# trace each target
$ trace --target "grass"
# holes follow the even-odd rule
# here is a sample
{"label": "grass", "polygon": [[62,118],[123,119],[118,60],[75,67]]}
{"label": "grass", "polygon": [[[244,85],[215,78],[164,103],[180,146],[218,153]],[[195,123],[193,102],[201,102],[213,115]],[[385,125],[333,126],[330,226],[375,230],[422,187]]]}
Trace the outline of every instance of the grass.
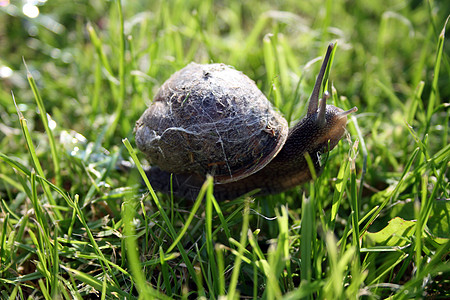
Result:
{"label": "grass", "polygon": [[[450,7],[446,1],[322,1],[279,1],[275,3],[250,0],[221,3],[210,1],[104,1],[46,2],[39,6],[40,15],[33,19],[24,15],[18,2],[0,7],[0,117],[0,299],[78,299],[85,298],[118,299],[257,298],[274,299],[421,298],[444,299],[450,296],[449,233],[450,190],[448,172],[450,155],[449,126],[450,73],[447,18]],[[326,158],[323,173],[313,182],[277,195],[241,198],[218,203],[212,195],[211,179],[207,179],[196,201],[192,203],[154,192],[139,168],[145,159],[135,148],[132,129],[160,85],[175,71],[192,62],[224,62],[249,75],[292,124],[304,115],[306,102],[328,42],[338,42],[328,83],[333,91],[332,102],[345,110],[357,105],[359,111],[349,119],[348,134]],[[136,166],[124,173],[118,166],[125,160]]]}

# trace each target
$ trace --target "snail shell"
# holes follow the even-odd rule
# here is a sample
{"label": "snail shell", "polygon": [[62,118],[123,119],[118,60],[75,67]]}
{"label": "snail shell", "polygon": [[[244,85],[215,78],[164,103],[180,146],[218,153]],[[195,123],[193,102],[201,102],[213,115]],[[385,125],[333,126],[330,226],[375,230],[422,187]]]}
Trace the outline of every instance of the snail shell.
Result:
{"label": "snail shell", "polygon": [[137,147],[148,156],[151,163],[165,171],[177,174],[184,173],[197,174],[204,177],[208,174],[212,174],[216,182],[223,183],[239,180],[256,172],[268,164],[273,157],[277,155],[287,139],[288,129],[287,121],[278,113],[252,80],[242,73],[224,64],[215,64],[203,65],[192,63],[171,76],[162,86],[155,97],[153,104],[148,108],[137,122],[135,131]]}

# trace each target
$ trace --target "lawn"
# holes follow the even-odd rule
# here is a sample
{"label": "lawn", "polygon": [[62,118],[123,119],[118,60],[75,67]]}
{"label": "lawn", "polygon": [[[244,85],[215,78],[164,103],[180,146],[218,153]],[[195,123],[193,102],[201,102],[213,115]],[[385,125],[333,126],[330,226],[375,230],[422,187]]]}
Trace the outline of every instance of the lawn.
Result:
{"label": "lawn", "polygon": [[[196,298],[313,299],[406,299],[415,298],[448,299],[450,295],[450,190],[449,186],[450,148],[450,92],[449,1],[339,1],[210,1],[206,0],[142,1],[5,1],[0,3],[0,299],[192,299]],[[267,196],[251,195],[219,202],[214,198],[212,181],[208,178],[194,202],[153,191],[151,183],[143,179],[141,165],[148,164],[144,155],[137,150],[132,129],[165,80],[192,61],[199,63],[223,62],[249,76],[292,126],[305,115],[309,96],[327,47],[332,41],[336,45],[329,76],[330,103],[345,110],[358,106],[358,111],[349,116],[346,135],[330,153],[322,156],[323,171],[315,180],[284,192]]]}

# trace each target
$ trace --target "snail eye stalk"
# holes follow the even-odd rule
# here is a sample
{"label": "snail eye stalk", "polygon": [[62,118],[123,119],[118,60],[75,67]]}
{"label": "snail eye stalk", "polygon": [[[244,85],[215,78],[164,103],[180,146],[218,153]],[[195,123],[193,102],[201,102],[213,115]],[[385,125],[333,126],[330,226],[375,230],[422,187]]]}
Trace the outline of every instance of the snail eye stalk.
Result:
{"label": "snail eye stalk", "polygon": [[330,43],[327,49],[327,51],[323,62],[317,78],[311,95],[307,113],[307,115],[311,115],[316,113],[318,108],[319,102],[319,96],[320,90],[323,80],[324,74],[328,64],[331,53],[334,47],[334,43]]}
{"label": "snail eye stalk", "polygon": [[325,91],[323,95],[323,99],[320,100],[319,115],[318,113],[317,122],[320,126],[322,126],[324,125],[326,120],[325,121],[326,103],[327,101],[330,97],[330,95],[328,91]]}
{"label": "snail eye stalk", "polygon": [[346,117],[350,114],[355,112],[359,110],[358,109],[356,106],[346,111],[342,111],[342,112],[336,114],[337,117],[341,118]]}

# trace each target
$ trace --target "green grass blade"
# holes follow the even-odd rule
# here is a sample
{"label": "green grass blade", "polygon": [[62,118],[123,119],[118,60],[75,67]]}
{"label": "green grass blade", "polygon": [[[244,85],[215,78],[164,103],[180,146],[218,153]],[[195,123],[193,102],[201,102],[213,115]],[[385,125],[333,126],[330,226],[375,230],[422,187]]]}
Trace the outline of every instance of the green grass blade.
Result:
{"label": "green grass blade", "polygon": [[[192,278],[197,278],[196,272],[185,250],[179,241],[180,241],[183,236],[187,230],[189,226],[185,226],[179,235],[177,235],[173,226],[165,211],[159,201],[137,157],[135,151],[132,147],[128,140],[129,139],[124,139],[123,142],[135,164],[147,187],[151,195],[153,200],[164,220],[174,241],[171,247],[169,247],[170,251],[174,245],[176,245],[181,254],[186,265]],[[208,183],[206,182],[202,187],[195,203],[199,203],[197,205],[201,202],[205,194]],[[191,216],[196,213],[191,212]],[[194,212],[196,204],[194,204]],[[196,285],[199,285],[198,281]]]}
{"label": "green grass blade", "polygon": [[[108,128],[106,136],[106,140],[109,140],[113,135],[122,117],[123,113],[123,109],[125,98],[125,88],[126,84],[125,79],[125,42],[124,21],[123,17],[122,4],[120,0],[117,0],[117,4],[119,15],[120,32],[119,37],[119,90],[114,115],[114,119],[112,123]],[[129,128],[123,128],[127,131],[129,131]]]}
{"label": "green grass blade", "polygon": [[[118,282],[111,268],[116,266],[111,265],[109,260],[106,259],[102,251],[98,245],[86,221],[86,218],[83,211],[82,211],[78,201],[79,197],[76,194],[73,204],[74,204],[74,208],[77,214],[78,219],[81,223],[86,231],[88,237],[90,241],[92,247],[94,251],[98,257],[98,260],[101,266],[104,274],[108,273],[117,286]],[[104,268],[106,264],[106,269]]]}
{"label": "green grass blade", "polygon": [[216,257],[217,261],[218,277],[218,291],[217,295],[221,296],[225,296],[226,289],[225,288],[225,272],[223,251],[224,249],[223,245],[217,244],[215,246]]}
{"label": "green grass blade", "polygon": [[313,216],[315,215],[314,210],[314,183],[311,183],[311,193],[309,197],[306,197],[303,193],[302,206],[301,231],[300,245],[301,257],[301,280],[303,281],[310,282],[312,278],[312,266],[311,262],[312,254],[312,242],[313,236],[312,232],[316,230]]}
{"label": "green grass blade", "polygon": [[431,117],[436,105],[439,105],[438,98],[439,97],[438,90],[438,84],[440,65],[441,63],[444,44],[446,28],[450,15],[446,20],[439,36],[434,67],[434,73],[431,92],[429,97],[427,115],[428,124],[431,120]]}
{"label": "green grass blade", "polygon": [[[350,187],[349,194],[350,206],[352,210],[352,226],[353,238],[352,242],[356,250],[356,256],[359,257],[360,255],[360,241],[359,236],[360,238],[359,224],[360,218],[359,220],[360,209],[356,179],[356,172],[354,167],[352,167],[350,175]],[[359,263],[359,260],[355,260],[355,263]]]}
{"label": "green grass blade", "polygon": [[238,251],[239,255],[235,259],[234,266],[229,285],[228,292],[228,296],[227,294],[228,299],[234,299],[238,296],[237,292],[237,288],[238,280],[240,273],[240,268],[242,260],[241,256],[243,255],[245,246],[247,242],[247,234],[249,226],[249,202],[247,202],[243,212],[243,219],[242,224],[241,237],[239,243],[242,247]]}
{"label": "green grass blade", "polygon": [[167,293],[168,298],[172,297],[172,291],[170,278],[168,268],[168,266],[166,262],[164,253],[162,247],[160,247],[159,249],[161,268],[162,266],[162,271],[164,282],[164,286]]}
{"label": "green grass blade", "polygon": [[397,194],[404,182],[409,171],[419,152],[419,148],[416,148],[412,155],[411,155],[409,160],[403,172],[401,177],[393,191],[391,192],[389,196],[387,196],[383,202],[378,208],[371,218],[369,220],[366,225],[362,231],[363,232],[367,231],[367,229],[379,215],[382,209],[388,204],[390,200],[397,197]]}
{"label": "green grass blade", "polygon": [[213,230],[212,232],[213,224],[213,196],[213,178],[207,178],[208,184],[206,193],[205,202],[205,223],[206,245],[206,249],[208,256],[208,268],[210,271],[210,276],[205,278],[213,279],[213,290],[210,291],[210,294],[215,295],[219,294],[219,288],[217,279],[219,276],[216,258],[214,249],[213,240]]}
{"label": "green grass blade", "polygon": [[[102,290],[103,281],[101,281],[90,275],[85,273],[78,270],[63,266],[61,267],[67,272],[71,274],[81,281],[89,285],[98,290]],[[118,287],[107,284],[106,293],[111,297],[115,294],[119,295],[127,299],[137,299],[137,298],[133,296],[119,288]]]}
{"label": "green grass blade", "polygon": [[124,230],[125,238],[125,242],[127,246],[127,257],[129,261],[129,265],[133,275],[133,278],[136,283],[137,288],[141,297],[145,299],[154,298],[165,299],[169,299],[153,289],[153,288],[146,283],[145,277],[141,269],[141,264],[139,259],[138,248],[136,241],[136,234],[135,229],[133,225],[134,214],[135,214],[137,204],[132,200],[128,199],[122,204],[123,210]]}
{"label": "green grass blade", "polygon": [[60,169],[59,154],[57,150],[56,143],[52,130],[49,125],[47,114],[43,100],[36,85],[36,83],[32,75],[28,69],[24,60],[24,63],[27,68],[27,78],[34,95],[34,97],[38,107],[41,120],[43,124],[48,137],[48,141],[50,146],[52,160],[53,160],[56,183],[58,185],[62,184],[61,183],[61,178]]}
{"label": "green grass blade", "polygon": [[[44,172],[42,168],[36,153],[34,145],[32,141],[31,135],[28,129],[27,120],[23,116],[16,103],[15,99],[13,94],[13,101],[16,107],[17,113],[19,117],[19,121],[21,126],[23,135],[25,139],[28,149],[29,154],[34,167],[37,173],[41,178],[45,178]],[[50,204],[55,207],[57,206],[56,202],[47,185],[42,183],[42,186]],[[60,214],[59,210],[55,209],[53,211],[57,219],[62,219],[62,215]],[[54,218],[53,214],[49,214],[50,218]]]}

